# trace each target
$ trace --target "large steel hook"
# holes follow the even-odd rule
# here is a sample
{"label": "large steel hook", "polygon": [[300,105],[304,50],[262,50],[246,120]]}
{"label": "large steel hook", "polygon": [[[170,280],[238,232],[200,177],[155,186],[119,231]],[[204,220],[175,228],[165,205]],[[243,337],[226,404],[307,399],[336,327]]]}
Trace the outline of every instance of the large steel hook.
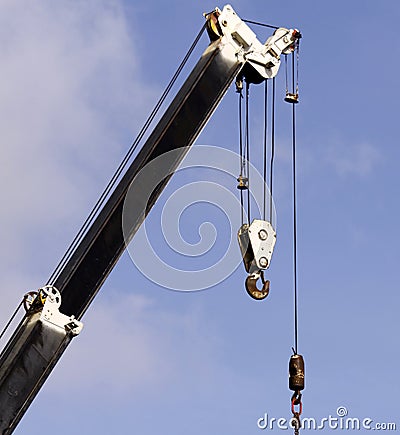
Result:
{"label": "large steel hook", "polygon": [[[254,299],[259,300],[263,300],[268,296],[270,287],[270,281],[264,279],[264,275],[262,269],[259,273],[255,273],[250,275],[246,278],[245,285],[247,293]],[[257,284],[258,278],[261,278],[263,285],[261,290],[257,289]]]}

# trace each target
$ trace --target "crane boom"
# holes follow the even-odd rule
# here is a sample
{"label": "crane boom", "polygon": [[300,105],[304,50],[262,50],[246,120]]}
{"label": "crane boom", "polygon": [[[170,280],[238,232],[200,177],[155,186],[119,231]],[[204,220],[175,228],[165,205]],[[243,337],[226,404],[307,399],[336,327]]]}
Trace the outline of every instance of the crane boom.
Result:
{"label": "crane boom", "polygon": [[[131,240],[187,152],[209,119],[237,75],[244,72],[256,83],[274,76],[278,71],[280,54],[291,47],[298,37],[297,31],[280,28],[263,45],[252,31],[236,14],[228,4],[223,10],[216,9],[207,16],[207,29],[212,41],[197,63],[134,160],[121,179],[73,253],[58,275],[54,283],[42,289],[0,355],[0,434],[11,434],[71,340],[83,328],[80,320],[109,274],[126,248],[126,233]],[[124,216],[124,230],[122,226],[122,216],[124,201],[130,185],[140,171],[153,159],[174,149],[176,158],[164,165],[165,174],[163,180],[153,192],[148,203],[144,204],[140,188],[136,188],[137,208],[131,206],[129,217]]]}
{"label": "crane boom", "polygon": [[[125,197],[130,184],[143,167],[157,157],[171,150],[176,150],[177,160],[170,162],[171,166],[164,166],[165,176],[152,195],[149,203],[144,205],[148,213],[184,157],[190,145],[194,142],[239,71],[242,65],[228,46],[216,41],[209,47],[184,84],[120,182],[108,201],[97,217],[90,229],[54,284],[59,290],[62,296],[61,312],[74,314],[79,320],[126,247],[122,226],[122,213]],[[128,232],[132,238],[144,219],[140,190],[138,190],[138,206],[129,217]]]}

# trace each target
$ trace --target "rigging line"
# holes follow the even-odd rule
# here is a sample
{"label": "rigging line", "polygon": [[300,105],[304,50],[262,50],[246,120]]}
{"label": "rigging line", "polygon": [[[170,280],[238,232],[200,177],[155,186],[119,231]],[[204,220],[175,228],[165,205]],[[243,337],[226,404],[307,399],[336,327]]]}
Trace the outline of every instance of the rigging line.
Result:
{"label": "rigging line", "polygon": [[238,94],[239,98],[239,105],[238,103],[239,111],[239,142],[240,162],[240,175],[243,175],[244,164],[243,149],[243,141],[242,120],[242,100],[243,96],[241,90]]}
{"label": "rigging line", "polygon": [[249,84],[246,80],[246,84],[245,117],[245,138],[246,144],[247,162],[247,173],[248,183],[247,196],[248,216],[248,222],[250,225],[251,217],[251,210],[250,187],[250,149],[249,126]]}
{"label": "rigging line", "polygon": [[[243,140],[242,117],[242,99],[243,97],[241,89],[239,93],[238,91],[239,104],[238,102],[239,112],[239,141],[240,163],[240,171],[239,178],[243,176],[243,171],[245,163],[244,164],[243,149]],[[240,189],[240,193],[241,215],[241,225],[243,225],[244,221],[244,213],[243,204],[244,200],[243,195],[243,189]]]}
{"label": "rigging line", "polygon": [[241,226],[243,226],[244,222],[244,204],[243,206],[244,200],[243,193],[243,189],[240,189],[240,195],[241,211]]}
{"label": "rigging line", "polygon": [[263,23],[250,20],[242,19],[243,22],[256,25],[263,27],[271,28],[277,30],[275,29],[279,29],[279,27]]}
{"label": "rigging line", "polygon": [[8,328],[16,316],[18,312],[24,301],[24,299],[23,298],[17,307],[9,320],[5,326],[0,334],[0,340],[1,340]]}
{"label": "rigging line", "polygon": [[297,42],[296,53],[296,94],[298,94],[299,88],[299,42]]}
{"label": "rigging line", "polygon": [[[294,346],[295,352],[297,355],[298,347],[298,300],[297,267],[297,202],[296,179],[296,123],[295,108],[296,104],[292,104],[292,147],[293,183],[293,258],[294,302]],[[294,66],[295,64],[294,59],[295,53],[293,53],[292,64],[292,74],[293,86],[294,88],[295,75]]]}
{"label": "rigging line", "polygon": [[270,191],[270,223],[274,226],[272,222],[272,216],[273,194],[273,168],[275,153],[275,77],[273,78],[272,93],[272,103],[271,126],[271,147],[270,170],[270,187],[269,185]]}
{"label": "rigging line", "polygon": [[264,147],[263,154],[263,187],[264,191],[263,198],[263,220],[266,220],[266,205],[267,185],[266,187],[267,179],[267,136],[268,130],[267,132],[268,122],[268,80],[265,80],[264,101],[264,128],[263,143]]}
{"label": "rigging line", "polygon": [[47,282],[47,285],[58,276],[62,269],[67,263],[73,251],[76,247],[101,207],[104,203],[111,190],[115,185],[116,181],[126,166],[136,149],[158,112],[183,69],[201,37],[206,27],[206,22],[200,30],[192,44],[172,78],[148,118],[125,156],[103,192],[70,245],[58,264]]}
{"label": "rigging line", "polygon": [[286,93],[290,92],[289,91],[288,82],[288,67],[287,56],[286,54],[284,58],[285,60],[285,79]]}

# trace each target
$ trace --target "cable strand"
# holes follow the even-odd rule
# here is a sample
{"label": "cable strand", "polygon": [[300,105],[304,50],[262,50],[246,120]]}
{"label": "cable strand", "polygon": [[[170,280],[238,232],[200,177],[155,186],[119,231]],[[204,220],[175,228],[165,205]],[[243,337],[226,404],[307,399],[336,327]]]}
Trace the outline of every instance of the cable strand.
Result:
{"label": "cable strand", "polygon": [[249,116],[249,84],[250,83],[246,82],[245,111],[245,136],[247,159],[247,173],[248,183],[247,196],[248,218],[249,225],[251,221],[251,207],[250,184],[250,149]]}
{"label": "cable strand", "polygon": [[[245,163],[243,153],[243,139],[242,116],[242,101],[243,95],[241,90],[238,94],[239,102],[238,100],[239,120],[239,142],[240,164],[240,172],[239,177],[243,177],[243,171],[245,168]],[[244,221],[244,202],[243,189],[240,189],[240,193],[241,215],[241,225],[243,225]]]}
{"label": "cable strand", "polygon": [[256,25],[258,26],[265,27],[273,29],[279,29],[279,27],[277,26],[267,24],[259,22],[258,22],[251,20],[242,19],[243,22]]}
{"label": "cable strand", "polygon": [[82,239],[87,230],[107,198],[119,178],[143,137],[146,133],[150,125],[154,119],[180,74],[201,37],[206,27],[204,23],[195,39],[169,83],[134,141],[112,177],[90,213],[86,219],[53,272],[47,282],[47,286],[58,277],[60,273],[71,257],[72,253]]}
{"label": "cable strand", "polygon": [[270,222],[273,226],[272,220],[272,216],[273,186],[273,169],[275,153],[275,76],[272,83],[272,103],[271,126],[271,147],[270,170],[270,211]]}
{"label": "cable strand", "polygon": [[[296,354],[298,351],[298,290],[297,267],[297,199],[296,176],[296,116],[295,108],[296,104],[292,104],[292,145],[293,183],[293,262],[294,306],[294,347]],[[292,84],[294,90],[295,82],[295,74],[294,67],[295,63],[294,58],[294,54],[293,52],[292,63]]]}
{"label": "cable strand", "polygon": [[263,188],[264,189],[263,196],[263,220],[266,220],[266,211],[267,191],[266,187],[267,179],[267,145],[268,123],[268,80],[265,80],[264,97],[264,122],[263,145],[263,177],[264,181]]}
{"label": "cable strand", "polygon": [[16,316],[24,301],[25,300],[22,300],[17,307],[9,320],[5,326],[0,334],[0,340],[1,340],[5,333]]}

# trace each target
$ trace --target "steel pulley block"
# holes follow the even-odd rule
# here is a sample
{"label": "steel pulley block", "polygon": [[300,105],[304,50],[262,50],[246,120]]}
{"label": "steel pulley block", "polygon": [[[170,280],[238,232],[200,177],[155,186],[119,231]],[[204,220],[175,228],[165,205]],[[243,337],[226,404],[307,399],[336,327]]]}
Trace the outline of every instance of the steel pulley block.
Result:
{"label": "steel pulley block", "polygon": [[204,14],[204,15],[206,19],[206,29],[211,42],[218,40],[223,34],[218,19],[219,15],[220,17],[221,12],[217,7],[215,10],[209,13]]}
{"label": "steel pulley block", "polygon": [[246,271],[250,274],[257,273],[268,268],[270,264],[276,240],[276,233],[271,224],[267,221],[254,219],[251,225],[246,224],[242,225],[238,232],[238,240]]}

